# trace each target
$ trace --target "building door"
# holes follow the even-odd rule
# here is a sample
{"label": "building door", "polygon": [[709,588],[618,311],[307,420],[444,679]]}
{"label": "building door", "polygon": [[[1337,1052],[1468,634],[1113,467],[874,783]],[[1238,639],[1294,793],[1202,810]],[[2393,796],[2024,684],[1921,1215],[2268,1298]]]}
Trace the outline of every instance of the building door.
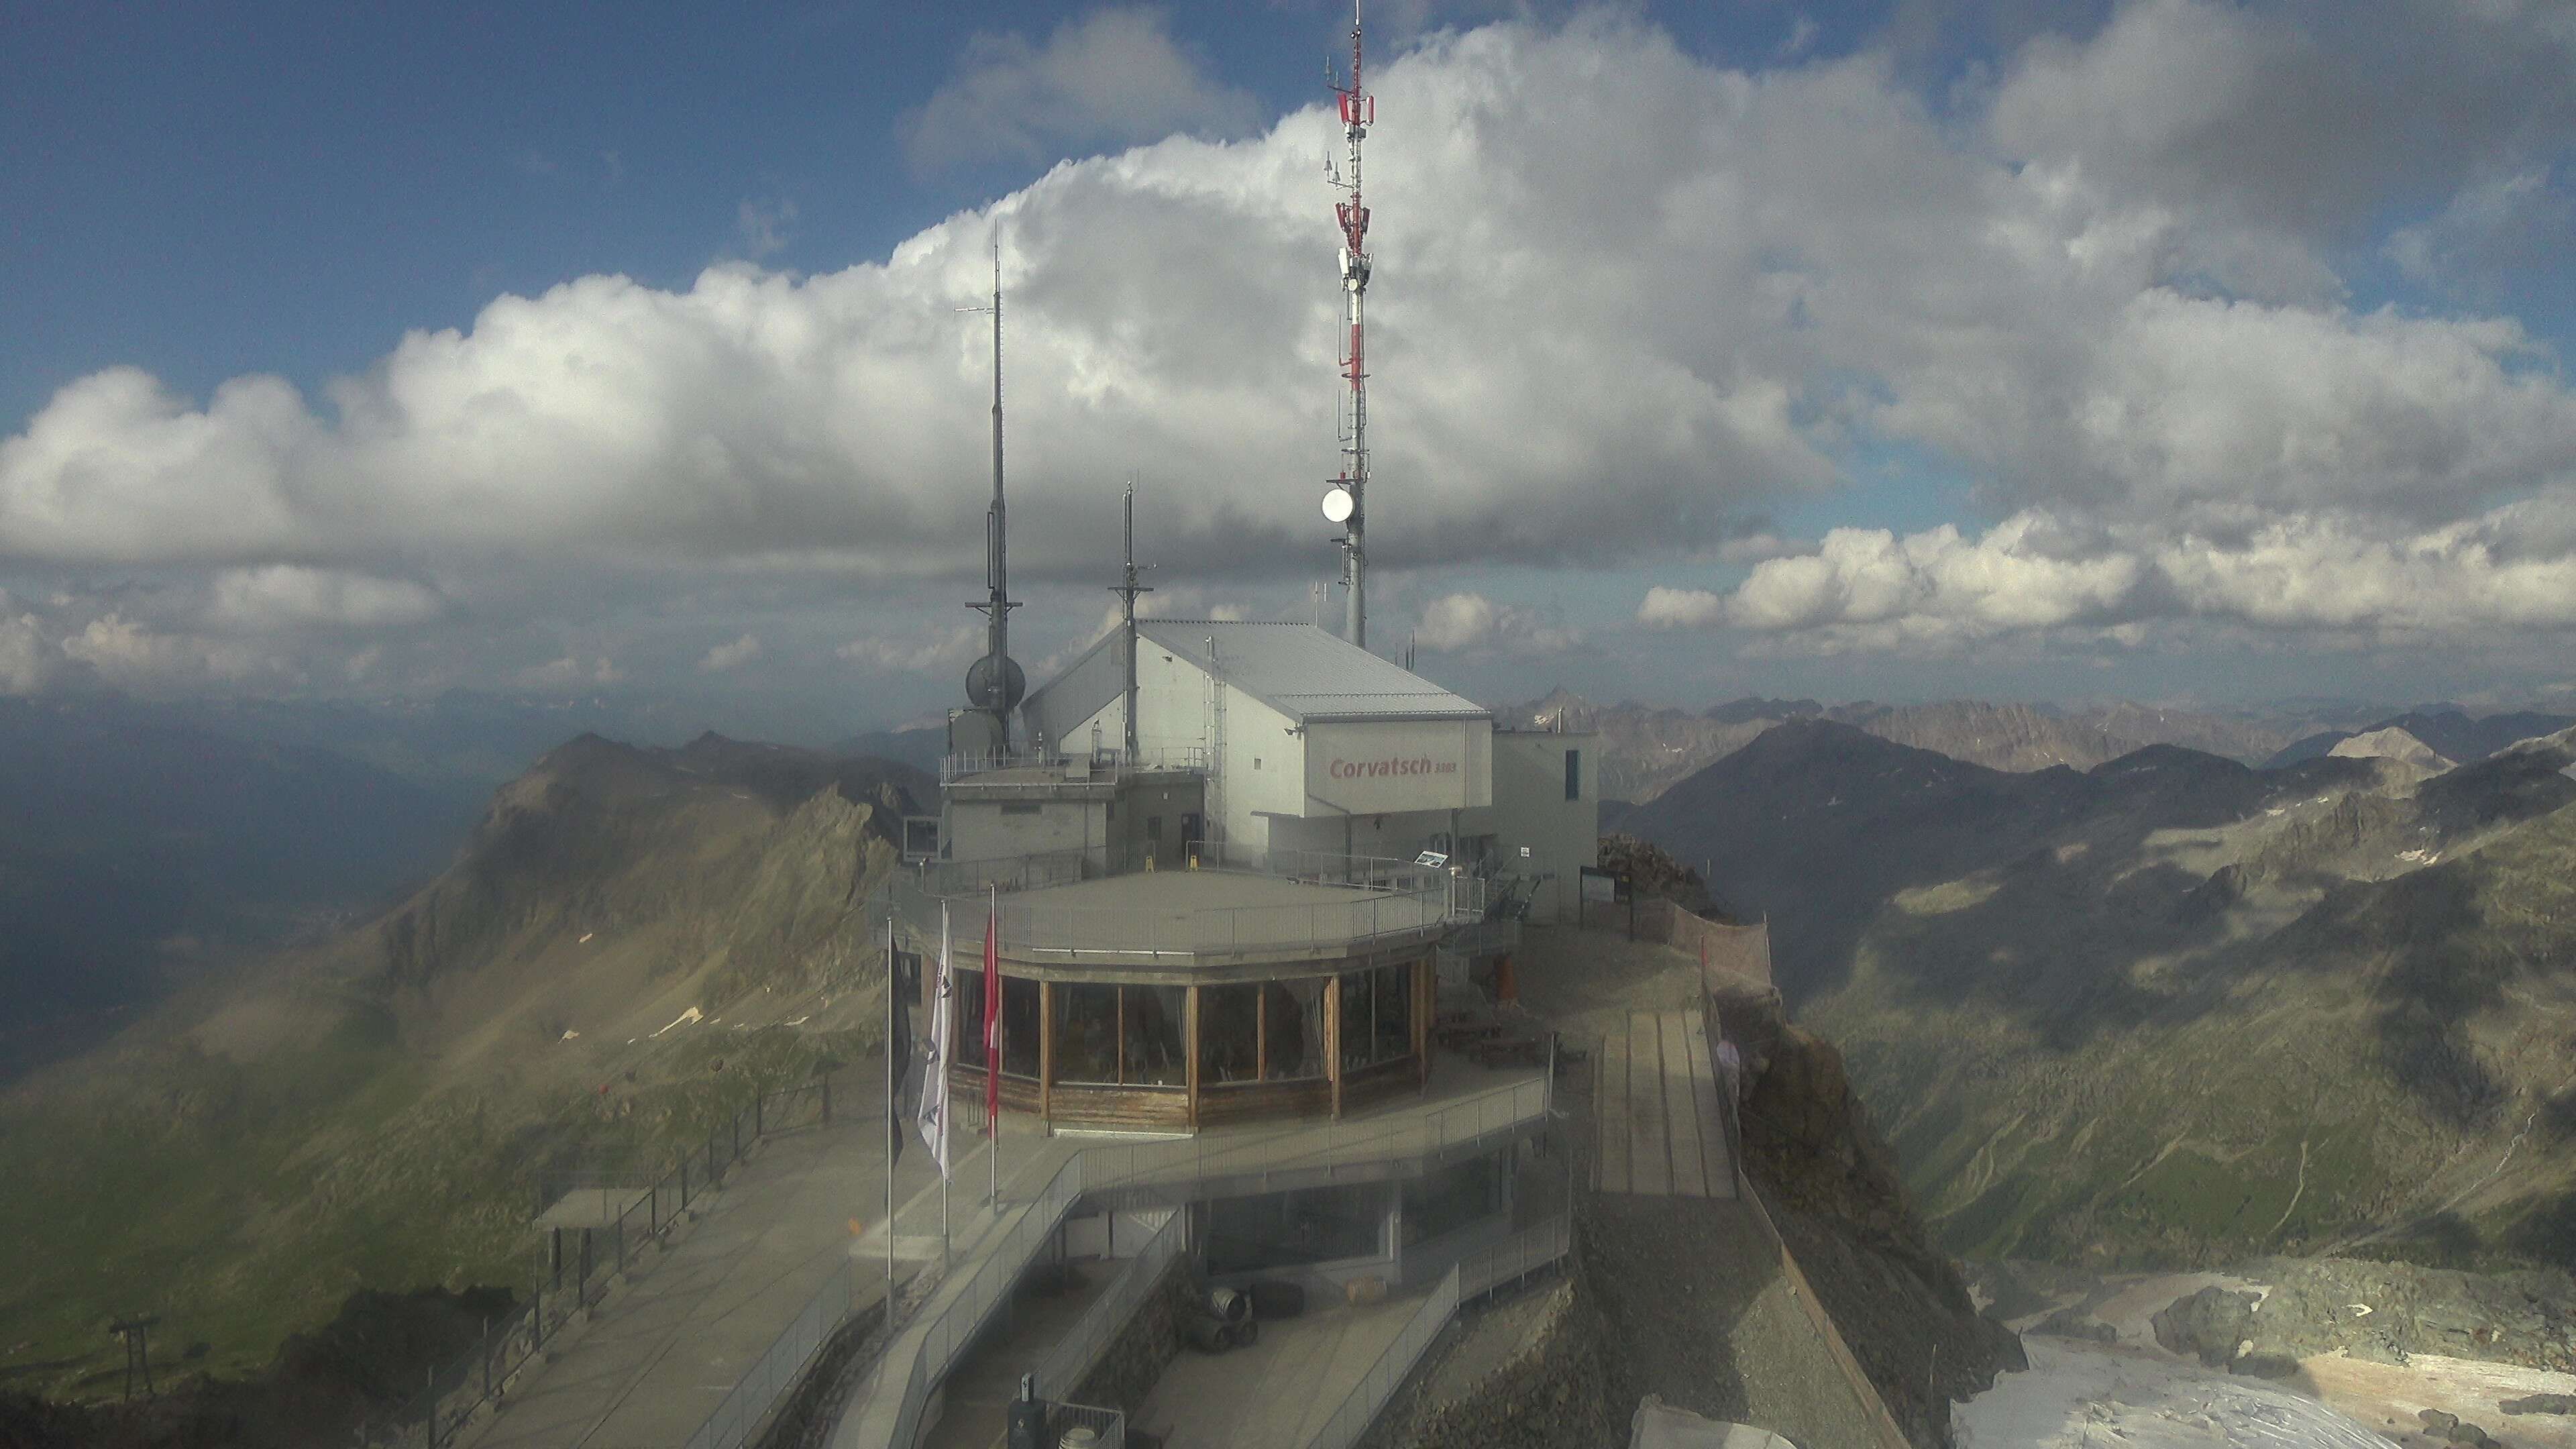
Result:
{"label": "building door", "polygon": [[1204,841],[1203,820],[1199,813],[1191,812],[1181,816],[1181,833],[1185,850],[1195,847]]}

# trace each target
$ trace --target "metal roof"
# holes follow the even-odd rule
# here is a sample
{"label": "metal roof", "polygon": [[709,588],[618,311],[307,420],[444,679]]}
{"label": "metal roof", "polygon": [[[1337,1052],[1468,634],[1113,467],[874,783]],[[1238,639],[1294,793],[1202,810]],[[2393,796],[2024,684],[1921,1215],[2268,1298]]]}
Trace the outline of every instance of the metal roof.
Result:
{"label": "metal roof", "polygon": [[1069,734],[1120,697],[1124,687],[1123,630],[1115,629],[1098,641],[1061,674],[1031,692],[1022,704],[1023,717],[1058,750],[1067,747]]}
{"label": "metal roof", "polygon": [[[1490,719],[1489,710],[1309,623],[1148,619],[1137,622],[1142,640],[1229,682],[1298,722],[1382,719]],[[1052,680],[1032,691],[1022,706],[1024,717],[1058,749],[1069,745],[1069,733],[1117,699],[1124,686],[1123,634],[1114,629]],[[1215,660],[1207,651],[1213,637]]]}
{"label": "metal roof", "polygon": [[1296,721],[1447,718],[1490,719],[1491,711],[1313,625],[1304,623],[1151,619],[1139,621],[1139,634],[1146,640],[1241,689]]}

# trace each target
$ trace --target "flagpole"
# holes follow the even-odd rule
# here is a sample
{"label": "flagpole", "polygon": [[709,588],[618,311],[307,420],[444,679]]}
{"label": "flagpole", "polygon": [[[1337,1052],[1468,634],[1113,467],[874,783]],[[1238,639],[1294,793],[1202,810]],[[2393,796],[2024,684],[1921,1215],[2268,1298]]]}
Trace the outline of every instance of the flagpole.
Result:
{"label": "flagpole", "polygon": [[[988,1047],[996,1034],[989,1020],[986,1029],[988,1045],[987,1082],[988,1132],[990,1151],[990,1179],[987,1201],[998,1205],[998,1170],[999,1148],[998,1112],[998,1063],[989,1060],[992,1054]],[[998,972],[998,884],[990,886],[991,898],[988,919],[986,962],[988,972]],[[994,994],[989,978],[986,986],[988,1002]]]}
{"label": "flagpole", "polygon": [[896,957],[896,926],[891,911],[887,924],[886,968],[888,984],[886,1054],[887,1066],[885,1207],[886,1265],[885,1322],[891,1325],[894,1308],[896,1269],[895,1234],[895,1191],[894,1170],[898,1154],[899,1070],[896,1058],[895,1020],[900,977]]}
{"label": "flagpole", "polygon": [[[939,1117],[940,1140],[935,1151],[941,1176],[941,1230],[943,1275],[948,1266],[950,1249],[949,1193],[951,1142],[949,1127],[953,1113],[950,1087],[953,1079],[949,1067],[948,1043],[943,1039],[941,1059],[941,1111]],[[943,925],[940,993],[943,1000],[952,1000],[953,974],[951,967],[950,928],[947,906],[943,902]],[[953,1013],[940,1018],[943,1033],[952,1029]]]}

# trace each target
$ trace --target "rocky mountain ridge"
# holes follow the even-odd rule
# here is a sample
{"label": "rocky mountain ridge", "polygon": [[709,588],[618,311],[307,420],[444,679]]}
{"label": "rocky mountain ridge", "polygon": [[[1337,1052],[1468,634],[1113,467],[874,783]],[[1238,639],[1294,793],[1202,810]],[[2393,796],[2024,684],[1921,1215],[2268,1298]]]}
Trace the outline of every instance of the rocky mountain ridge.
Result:
{"label": "rocky mountain ridge", "polygon": [[881,976],[854,928],[870,886],[896,859],[895,832],[931,782],[910,767],[706,737],[679,749],[644,749],[582,735],[501,789],[446,871],[381,917],[182,993],[90,1055],[43,1070],[0,1097],[10,1170],[0,1174],[0,1236],[21,1272],[0,1298],[0,1382],[70,1400],[114,1390],[116,1364],[95,1323],[111,1312],[157,1311],[175,1342],[199,1341],[195,1369],[227,1377],[260,1372],[288,1335],[322,1326],[358,1289],[517,1287],[524,1276],[528,1198],[538,1174],[566,1167],[652,1173],[751,1095],[863,1050],[881,1018]]}
{"label": "rocky mountain ridge", "polygon": [[2576,1250],[2576,848],[2576,733],[2535,740],[2431,778],[2383,760],[2321,758],[2272,772],[2165,745],[2087,770],[1997,771],[1893,744],[1827,720],[1784,724],[1636,812],[1625,826],[1683,860],[1710,862],[1711,889],[1736,914],[1769,917],[1779,981],[1802,1016],[1839,1043],[1903,1158],[1907,1179],[1952,1252],[2185,1264],[2255,1253],[2365,1248],[2429,1261],[2508,1264]]}

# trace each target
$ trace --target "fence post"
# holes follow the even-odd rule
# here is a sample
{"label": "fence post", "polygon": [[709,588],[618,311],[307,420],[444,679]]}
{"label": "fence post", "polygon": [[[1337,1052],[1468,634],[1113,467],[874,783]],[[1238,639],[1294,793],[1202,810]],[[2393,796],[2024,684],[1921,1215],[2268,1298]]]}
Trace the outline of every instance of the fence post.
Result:
{"label": "fence post", "polygon": [[593,1267],[592,1234],[590,1229],[584,1228],[581,1243],[581,1290],[579,1296],[586,1309],[590,1303],[590,1298],[588,1281]]}
{"label": "fence post", "polygon": [[754,1105],[754,1135],[756,1140],[765,1134],[765,1102],[767,1093],[756,1094]]}
{"label": "fence post", "polygon": [[545,1326],[543,1302],[544,1285],[540,1283],[532,1293],[530,1353],[531,1357],[542,1348]]}
{"label": "fence post", "polygon": [[681,1158],[678,1166],[680,1192],[679,1211],[685,1213],[689,1205],[689,1157],[684,1153]]}
{"label": "fence post", "polygon": [[[821,1085],[821,1124],[828,1126],[831,1120],[831,1077],[828,1070],[823,1075]],[[887,1049],[891,1050],[891,1043]]]}
{"label": "fence post", "polygon": [[425,1370],[425,1390],[426,1410],[424,1418],[425,1443],[432,1449],[437,1449],[437,1396],[435,1386],[435,1367]]}

